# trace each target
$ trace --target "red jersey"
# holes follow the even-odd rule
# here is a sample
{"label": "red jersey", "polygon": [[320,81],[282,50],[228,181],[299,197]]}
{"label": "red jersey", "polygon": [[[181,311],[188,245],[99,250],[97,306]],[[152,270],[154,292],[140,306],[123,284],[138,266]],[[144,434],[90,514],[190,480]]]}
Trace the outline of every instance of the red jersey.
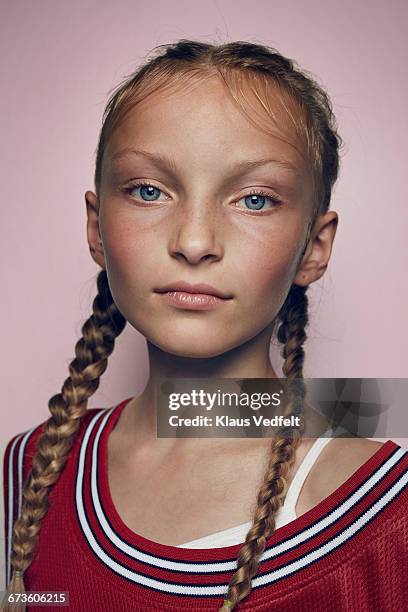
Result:
{"label": "red jersey", "polygon": [[[129,398],[111,409],[90,409],[83,419],[63,473],[50,493],[50,508],[44,519],[34,560],[25,573],[26,591],[64,591],[69,593],[69,609],[80,611],[210,610],[215,612],[221,607],[241,544],[211,549],[190,549],[160,544],[134,533],[123,523],[112,502],[107,479],[107,439]],[[389,439],[336,490],[313,508],[275,531],[268,540],[257,575],[252,580],[252,592],[237,607],[242,610],[293,612],[394,612],[408,609],[408,451]],[[7,580],[10,576],[9,554],[12,523],[21,508],[22,483],[27,475],[42,425],[13,438],[7,446],[4,463]]]}

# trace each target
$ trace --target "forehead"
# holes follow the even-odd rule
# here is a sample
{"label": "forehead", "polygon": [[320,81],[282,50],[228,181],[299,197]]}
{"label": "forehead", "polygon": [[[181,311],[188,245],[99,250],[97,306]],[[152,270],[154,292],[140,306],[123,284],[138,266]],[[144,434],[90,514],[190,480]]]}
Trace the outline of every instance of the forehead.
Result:
{"label": "forehead", "polygon": [[264,79],[257,82],[247,76],[232,82],[232,87],[226,85],[218,75],[207,75],[201,78],[177,81],[175,85],[160,89],[146,98],[134,104],[119,123],[108,140],[105,159],[113,159],[123,150],[137,145],[141,148],[170,153],[181,160],[194,161],[203,164],[212,160],[217,167],[232,158],[241,159],[268,154],[302,174],[310,170],[303,140],[300,136],[294,118],[300,114],[297,103],[287,96],[283,96],[277,85]]}

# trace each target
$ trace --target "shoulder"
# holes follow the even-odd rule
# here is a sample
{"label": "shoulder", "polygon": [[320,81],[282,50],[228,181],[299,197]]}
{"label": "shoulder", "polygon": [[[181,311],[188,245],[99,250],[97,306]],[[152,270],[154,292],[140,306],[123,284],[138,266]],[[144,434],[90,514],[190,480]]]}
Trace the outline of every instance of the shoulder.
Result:
{"label": "shoulder", "polygon": [[[47,421],[44,421],[23,432],[17,434],[10,439],[6,445],[3,460],[3,466],[5,481],[11,474],[20,475],[24,481],[31,467],[32,459],[36,452],[38,439],[39,439],[45,428]],[[81,421],[80,432],[84,431],[87,425],[94,415],[105,409],[97,408],[89,409]]]}
{"label": "shoulder", "polygon": [[325,449],[321,456],[321,463],[330,466],[331,473],[347,477],[347,473],[350,475],[365,463],[383,447],[385,443],[364,438],[345,438],[339,437],[332,439]]}
{"label": "shoulder", "polygon": [[6,549],[6,568],[7,582],[10,577],[10,560],[12,533],[14,523],[19,516],[22,504],[22,497],[23,485],[31,465],[31,459],[35,451],[36,441],[41,434],[45,423],[42,423],[16,435],[7,443],[3,458],[3,488],[4,510],[4,538]]}
{"label": "shoulder", "polygon": [[[12,531],[13,525],[20,513],[22,505],[23,493],[24,484],[29,474],[32,464],[33,458],[37,451],[37,443],[46,426],[47,420],[27,430],[15,435],[7,442],[3,457],[3,489],[4,511],[4,520],[6,551],[6,557],[10,550]],[[81,422],[77,437],[79,441],[84,434],[88,425],[95,415],[107,409],[103,408],[92,408],[87,411]]]}
{"label": "shoulder", "polygon": [[350,478],[354,476],[359,469],[366,469],[368,477],[370,471],[374,468],[375,458],[379,456],[386,443],[363,438],[340,438],[334,438],[326,446],[318,457],[311,471],[306,493],[306,501],[307,507],[312,507],[330,495]]}
{"label": "shoulder", "polygon": [[379,449],[383,447],[384,443],[364,438],[333,438],[327,448],[327,459],[332,462],[335,468],[337,464],[340,470],[357,469],[364,463],[368,461]]}
{"label": "shoulder", "polygon": [[[47,420],[31,428],[12,437],[6,445],[3,458],[3,481],[5,501],[10,507],[13,503],[10,498],[19,499],[19,505],[21,505],[21,498],[23,486],[31,468],[32,464],[32,460],[37,451],[37,443],[46,426]],[[86,415],[82,418],[78,437],[82,437],[83,433],[86,429],[91,419],[98,413],[104,410],[103,408],[88,409]],[[13,509],[18,512],[18,506]]]}
{"label": "shoulder", "polygon": [[5,485],[12,485],[14,481],[22,481],[26,475],[29,468],[29,459],[33,454],[37,440],[41,434],[46,423],[44,422],[16,435],[7,443],[3,459],[4,481]]}

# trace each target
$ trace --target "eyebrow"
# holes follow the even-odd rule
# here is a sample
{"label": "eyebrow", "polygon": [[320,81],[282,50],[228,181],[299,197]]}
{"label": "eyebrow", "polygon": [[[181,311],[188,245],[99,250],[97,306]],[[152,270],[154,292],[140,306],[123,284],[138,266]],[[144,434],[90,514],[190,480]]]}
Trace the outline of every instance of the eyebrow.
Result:
{"label": "eyebrow", "polygon": [[[158,166],[166,170],[166,167],[171,168],[173,172],[177,172],[177,166],[173,159],[164,155],[150,152],[138,149],[126,148],[115,153],[112,157],[112,161],[115,161],[123,157],[134,155],[146,157],[148,159]],[[269,164],[274,164],[279,166],[296,174],[299,174],[299,170],[292,164],[284,160],[281,160],[269,158],[263,158],[255,160],[244,160],[234,164],[234,171],[239,172],[245,172]]]}

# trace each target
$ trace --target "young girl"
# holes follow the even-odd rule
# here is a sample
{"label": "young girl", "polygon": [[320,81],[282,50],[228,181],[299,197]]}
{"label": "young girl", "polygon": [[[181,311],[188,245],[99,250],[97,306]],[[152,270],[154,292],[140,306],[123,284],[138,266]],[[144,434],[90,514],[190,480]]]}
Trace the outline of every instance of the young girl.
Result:
{"label": "young girl", "polygon": [[[325,274],[337,226],[337,214],[329,209],[332,188],[337,176],[339,140],[329,100],[320,87],[291,61],[266,46],[244,42],[215,45],[183,40],[163,48],[113,93],[105,112],[96,158],[95,193],[86,191],[88,245],[100,269],[92,315],[84,324],[62,391],[49,400],[50,419],[10,440],[4,459],[8,593],[20,593],[20,609],[24,609],[28,591],[65,592],[71,610],[270,610],[391,611],[405,609],[408,589],[405,577],[408,537],[408,453],[390,439],[383,444],[369,440],[322,437],[315,440],[302,437],[303,427],[282,428],[270,439],[158,438],[156,430],[156,384],[159,378],[278,378],[268,356],[273,334],[282,345],[284,378],[293,384],[288,399],[291,415],[303,415],[305,391],[302,376],[307,322],[307,287]],[[150,372],[143,394],[108,408],[86,409],[126,321],[147,337]]]}

